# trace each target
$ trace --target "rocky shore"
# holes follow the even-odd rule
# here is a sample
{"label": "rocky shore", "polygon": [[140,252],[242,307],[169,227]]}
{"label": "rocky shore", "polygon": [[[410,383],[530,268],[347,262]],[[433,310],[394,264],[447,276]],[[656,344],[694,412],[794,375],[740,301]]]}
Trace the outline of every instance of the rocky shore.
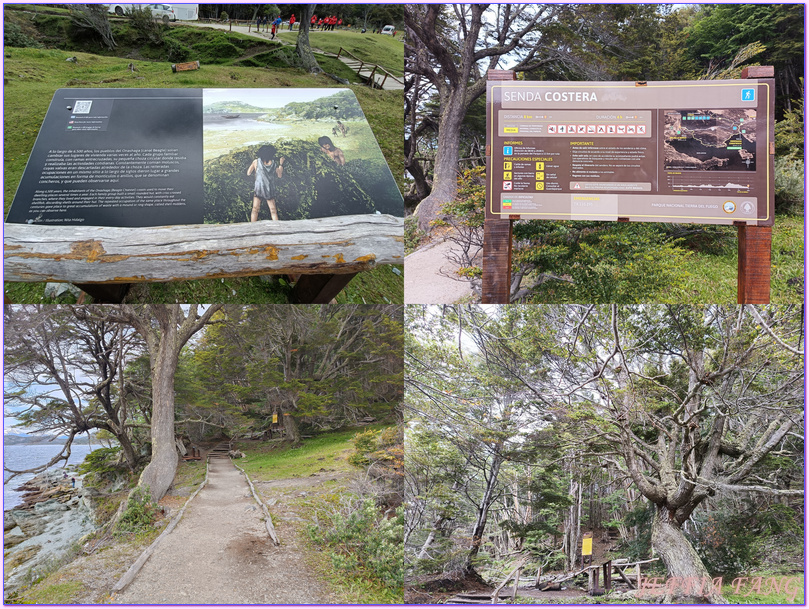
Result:
{"label": "rocky shore", "polygon": [[75,544],[95,529],[90,490],[82,487],[80,478],[76,476],[76,488],[72,485],[70,472],[65,479],[65,471],[60,469],[42,473],[16,489],[23,492],[22,505],[4,512],[4,598],[28,584],[41,573],[70,553]]}

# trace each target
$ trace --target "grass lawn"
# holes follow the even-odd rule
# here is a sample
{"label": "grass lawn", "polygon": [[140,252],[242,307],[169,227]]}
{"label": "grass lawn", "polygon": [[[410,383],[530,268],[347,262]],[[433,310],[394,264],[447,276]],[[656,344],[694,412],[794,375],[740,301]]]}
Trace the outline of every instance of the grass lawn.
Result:
{"label": "grass lawn", "polygon": [[[341,48],[361,60],[380,65],[396,76],[403,76],[404,72],[403,47],[403,41],[387,35],[363,34],[358,31],[337,30],[325,32],[310,31],[309,36],[311,46],[324,52],[338,54]],[[278,37],[283,41],[292,44],[296,44],[297,32],[281,32]]]}
{"label": "grass lawn", "polygon": [[[53,94],[59,88],[69,87],[152,88],[184,87],[199,88],[207,87],[220,88],[249,87],[264,88],[287,87],[341,87],[326,75],[312,75],[295,68],[273,69],[227,65],[204,65],[199,71],[172,73],[168,62],[142,61],[51,49],[30,49],[6,47],[4,70],[4,211],[8,211]],[[168,284],[142,284],[134,286],[126,302],[189,302],[288,303],[290,289],[283,280],[265,281],[258,277],[177,282]],[[404,92],[375,90],[364,86],[352,86],[366,117],[399,186],[403,189],[404,161],[401,150],[404,126],[400,116]],[[384,266],[354,278],[338,302],[371,303],[403,302],[403,277]],[[20,284],[5,283],[5,293],[13,303],[73,303],[76,298],[69,295],[46,299],[42,283]],[[78,60],[74,63],[65,60],[75,56]],[[131,62],[136,69],[133,73],[128,67]]]}
{"label": "grass lawn", "polygon": [[301,446],[291,447],[286,443],[267,443],[237,442],[237,448],[247,454],[247,459],[238,463],[253,478],[265,481],[309,476],[323,468],[346,470],[354,469],[346,460],[348,454],[353,449],[352,438],[361,431],[378,427],[371,426],[361,428],[321,434],[313,438],[303,440]]}

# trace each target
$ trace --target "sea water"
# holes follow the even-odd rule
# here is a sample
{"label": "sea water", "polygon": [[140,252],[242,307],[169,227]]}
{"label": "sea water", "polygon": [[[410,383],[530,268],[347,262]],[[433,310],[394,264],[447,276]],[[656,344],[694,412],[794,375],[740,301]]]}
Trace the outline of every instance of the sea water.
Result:
{"label": "sea water", "polygon": [[[3,467],[15,470],[23,470],[46,464],[59,453],[63,445],[60,443],[45,444],[3,445]],[[3,503],[3,509],[7,510],[21,504],[21,500],[23,493],[13,490],[37,475],[28,473],[17,476],[7,484],[4,484]],[[71,448],[71,454],[67,464],[75,466],[82,462],[87,454],[93,450],[101,446],[97,445],[80,445],[74,444]],[[59,470],[65,463],[60,461],[56,466],[49,468],[53,470]],[[4,471],[4,482],[12,475],[8,472]]]}

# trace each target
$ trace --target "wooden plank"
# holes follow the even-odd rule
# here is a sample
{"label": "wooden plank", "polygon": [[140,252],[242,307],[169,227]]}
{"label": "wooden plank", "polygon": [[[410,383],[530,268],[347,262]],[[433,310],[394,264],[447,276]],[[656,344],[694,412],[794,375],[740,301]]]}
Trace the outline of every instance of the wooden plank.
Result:
{"label": "wooden plank", "polygon": [[216,225],[209,224],[134,228],[5,224],[4,250],[5,281],[28,282],[55,281],[81,284],[96,283],[134,283],[291,273],[310,274],[349,274],[369,270],[381,264],[401,264],[404,256],[403,219],[387,215],[356,215],[306,220],[278,222],[268,220],[251,223]]}
{"label": "wooden plank", "polygon": [[738,230],[738,277],[737,300],[739,304],[768,304],[770,300],[772,227],[766,227],[739,225]]}
{"label": "wooden plank", "polygon": [[197,70],[201,67],[199,61],[188,62],[175,64],[172,64],[172,71],[175,72]]}
{"label": "wooden plank", "polygon": [[492,218],[485,218],[484,223],[484,233],[482,271],[482,295],[481,302],[485,304],[509,304],[510,300],[511,280],[512,234],[512,221]]}
{"label": "wooden plank", "polygon": [[332,274],[301,275],[293,288],[291,300],[292,303],[323,304],[327,304],[331,302],[350,281],[357,273],[336,275]]}

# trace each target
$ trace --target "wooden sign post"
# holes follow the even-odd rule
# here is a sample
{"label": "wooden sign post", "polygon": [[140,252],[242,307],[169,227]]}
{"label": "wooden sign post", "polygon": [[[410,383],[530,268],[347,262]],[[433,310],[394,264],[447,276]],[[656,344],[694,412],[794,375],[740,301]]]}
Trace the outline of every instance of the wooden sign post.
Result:
{"label": "wooden sign post", "polygon": [[[482,294],[481,303],[486,304],[506,304],[510,303],[512,254],[512,231],[513,221],[490,213],[490,207],[487,203],[485,213],[482,270]],[[490,70],[488,74],[488,81],[506,81],[515,79],[514,72],[509,70]],[[493,171],[491,160],[491,143],[487,143],[486,150],[486,157],[487,171]],[[492,194],[489,190],[490,180],[487,180],[487,193],[486,200],[489,201]]]}
{"label": "wooden sign post", "polygon": [[623,82],[550,82],[516,81],[512,71],[491,70],[487,82],[487,166],[482,277],[482,303],[510,303],[513,221],[521,219],[652,222],[737,225],[738,234],[738,303],[769,303],[772,226],[774,222],[774,68],[756,67],[743,70],[742,79],[707,81]]}

